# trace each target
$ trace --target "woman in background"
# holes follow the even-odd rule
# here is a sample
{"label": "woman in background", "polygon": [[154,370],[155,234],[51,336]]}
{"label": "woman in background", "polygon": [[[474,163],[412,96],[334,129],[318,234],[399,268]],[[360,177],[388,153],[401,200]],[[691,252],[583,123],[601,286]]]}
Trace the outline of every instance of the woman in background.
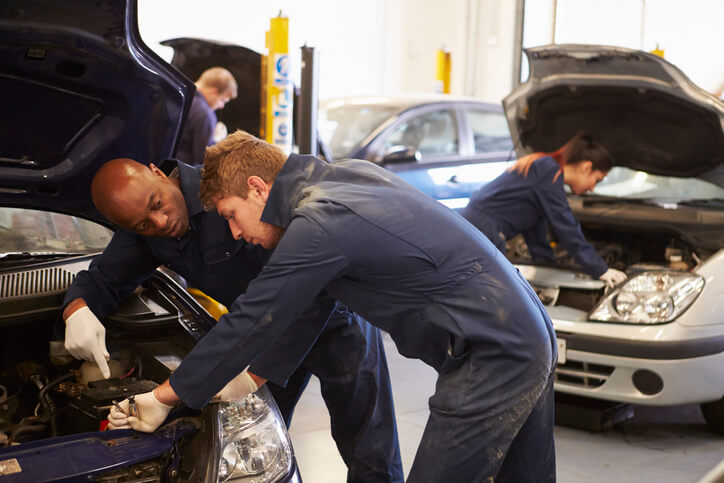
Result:
{"label": "woman in background", "polygon": [[613,286],[626,280],[625,273],[608,267],[582,233],[581,229],[570,208],[564,188],[564,184],[568,185],[573,193],[580,195],[592,190],[607,174],[613,164],[611,156],[603,146],[593,140],[590,134],[581,131],[556,151],[549,153],[538,152],[520,158],[507,171],[472,195],[470,202],[461,214],[484,233],[501,251],[505,252],[505,241],[519,233],[523,235],[534,260],[555,262],[555,258],[547,237],[547,222],[570,256],[591,276]]}

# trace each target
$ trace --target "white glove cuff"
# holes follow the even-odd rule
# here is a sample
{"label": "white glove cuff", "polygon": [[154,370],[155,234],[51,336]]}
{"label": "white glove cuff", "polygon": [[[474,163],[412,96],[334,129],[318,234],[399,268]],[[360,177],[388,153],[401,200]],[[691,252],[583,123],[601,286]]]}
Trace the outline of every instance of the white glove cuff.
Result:
{"label": "white glove cuff", "polygon": [[83,316],[86,312],[90,313],[91,316],[95,317],[95,316],[87,305],[83,306],[72,313],[65,321],[66,324],[70,323],[74,319],[83,317]]}
{"label": "white glove cuff", "polygon": [[257,391],[259,388],[254,379],[245,371],[244,374],[246,377],[248,385],[251,389],[250,394]]}
{"label": "white glove cuff", "polygon": [[175,406],[173,405],[168,405],[159,401],[157,397],[155,395],[155,391],[156,390],[152,391],[151,392],[152,397],[157,404],[168,409],[171,409]]}

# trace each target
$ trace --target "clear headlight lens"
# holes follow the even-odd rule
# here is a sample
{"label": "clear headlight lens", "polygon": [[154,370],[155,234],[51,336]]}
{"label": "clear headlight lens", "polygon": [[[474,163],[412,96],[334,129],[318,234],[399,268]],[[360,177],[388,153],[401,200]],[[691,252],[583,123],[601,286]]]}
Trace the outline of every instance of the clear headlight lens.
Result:
{"label": "clear headlight lens", "polygon": [[590,316],[589,320],[608,322],[623,322],[639,324],[655,324],[669,322],[673,320],[686,310],[696,298],[704,286],[704,279],[700,276],[682,272],[666,271],[641,273],[631,278],[622,286],[607,296],[595,307]]}
{"label": "clear headlight lens", "polygon": [[235,481],[249,483],[264,483],[274,481],[291,471],[292,455],[291,445],[284,423],[268,390],[263,388],[239,401],[220,403],[218,413],[221,436],[222,453],[219,463],[218,482]]}

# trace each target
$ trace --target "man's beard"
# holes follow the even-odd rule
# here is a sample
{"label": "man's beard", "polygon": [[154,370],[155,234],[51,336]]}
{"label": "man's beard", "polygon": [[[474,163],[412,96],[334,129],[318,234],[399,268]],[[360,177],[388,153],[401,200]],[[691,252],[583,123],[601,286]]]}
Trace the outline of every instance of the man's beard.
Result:
{"label": "man's beard", "polygon": [[266,241],[261,245],[267,249],[273,249],[277,246],[285,231],[284,228],[274,225],[263,222],[261,222],[264,233],[264,237],[262,238]]}

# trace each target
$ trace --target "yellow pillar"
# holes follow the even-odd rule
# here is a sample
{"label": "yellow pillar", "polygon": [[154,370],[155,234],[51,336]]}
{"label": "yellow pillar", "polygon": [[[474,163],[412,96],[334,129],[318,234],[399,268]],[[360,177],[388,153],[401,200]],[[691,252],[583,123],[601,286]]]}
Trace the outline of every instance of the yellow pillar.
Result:
{"label": "yellow pillar", "polygon": [[288,38],[288,18],[282,16],[280,11],[279,16],[270,20],[270,30],[266,32],[266,44],[267,50],[266,61],[262,64],[265,71],[262,77],[264,89],[266,93],[262,109],[265,113],[263,136],[266,141],[279,147],[288,154],[292,152],[292,126],[293,90],[289,57]]}
{"label": "yellow pillar", "polygon": [[437,52],[437,63],[436,86],[436,92],[441,93],[449,94],[450,92],[451,57],[450,53],[444,49],[439,49]]}

